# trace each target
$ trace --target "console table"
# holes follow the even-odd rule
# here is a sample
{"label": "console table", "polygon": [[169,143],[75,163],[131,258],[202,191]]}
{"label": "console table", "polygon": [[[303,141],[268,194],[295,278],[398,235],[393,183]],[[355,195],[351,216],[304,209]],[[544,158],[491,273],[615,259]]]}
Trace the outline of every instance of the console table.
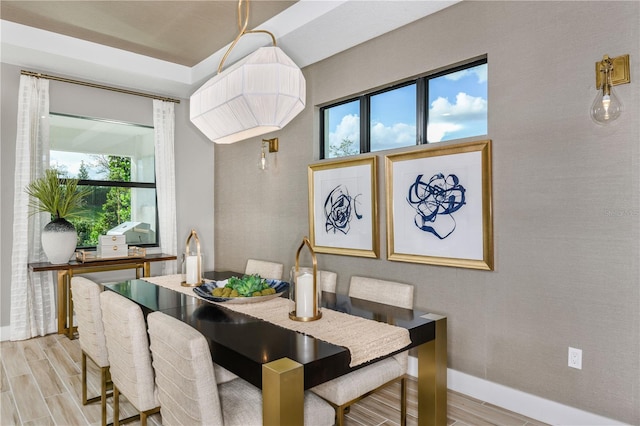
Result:
{"label": "console table", "polygon": [[165,254],[148,254],[141,257],[134,257],[111,259],[102,259],[84,263],[73,261],[62,264],[52,264],[48,262],[30,263],[28,265],[30,271],[34,272],[57,271],[57,294],[58,316],[58,334],[66,334],[69,339],[73,339],[73,335],[77,328],[73,326],[73,304],[70,286],[71,277],[75,274],[81,274],[129,269],[136,269],[136,278],[138,278],[150,276],[150,268],[152,262],[177,260],[177,256]]}

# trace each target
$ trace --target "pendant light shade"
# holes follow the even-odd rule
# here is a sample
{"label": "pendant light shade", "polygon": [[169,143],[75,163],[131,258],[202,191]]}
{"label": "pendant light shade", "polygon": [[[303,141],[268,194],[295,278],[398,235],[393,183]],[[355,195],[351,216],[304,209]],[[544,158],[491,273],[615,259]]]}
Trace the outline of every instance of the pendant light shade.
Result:
{"label": "pendant light shade", "polygon": [[190,118],[194,125],[215,143],[228,144],[281,129],[304,109],[306,97],[306,83],[302,72],[290,58],[277,46],[260,48],[209,80],[192,95],[190,101]]}

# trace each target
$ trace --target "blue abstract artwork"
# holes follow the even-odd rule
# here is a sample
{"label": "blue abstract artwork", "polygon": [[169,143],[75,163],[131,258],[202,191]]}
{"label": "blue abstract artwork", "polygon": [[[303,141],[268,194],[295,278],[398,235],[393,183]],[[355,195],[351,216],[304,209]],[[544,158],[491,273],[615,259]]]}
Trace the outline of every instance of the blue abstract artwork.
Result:
{"label": "blue abstract artwork", "polygon": [[339,232],[346,235],[350,229],[350,223],[354,218],[358,220],[362,219],[363,215],[358,212],[356,199],[360,194],[353,196],[350,195],[348,190],[345,185],[340,184],[331,190],[327,196],[324,203],[325,229],[326,233],[335,233]]}
{"label": "blue abstract artwork", "polygon": [[456,221],[453,215],[466,204],[466,190],[454,173],[446,176],[442,173],[437,173],[425,182],[423,174],[419,174],[409,188],[406,200],[416,212],[414,219],[415,226],[425,232],[430,233],[442,240],[451,235],[456,230]]}

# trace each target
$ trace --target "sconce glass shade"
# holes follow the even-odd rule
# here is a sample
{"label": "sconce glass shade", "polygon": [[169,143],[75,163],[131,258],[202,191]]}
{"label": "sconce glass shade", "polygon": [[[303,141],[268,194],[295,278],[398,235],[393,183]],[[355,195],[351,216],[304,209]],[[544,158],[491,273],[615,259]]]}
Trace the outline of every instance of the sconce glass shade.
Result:
{"label": "sconce glass shade", "polygon": [[304,109],[306,100],[306,83],[302,72],[292,60],[277,46],[260,48],[209,80],[190,97],[190,119],[194,125],[215,143],[228,144],[281,129]]}
{"label": "sconce glass shade", "polygon": [[620,101],[614,93],[612,88],[610,87],[599,91],[598,92],[591,108],[591,117],[596,123],[603,124],[609,123],[617,119],[621,114],[623,107]]}
{"label": "sconce glass shade", "polygon": [[265,148],[264,143],[262,146],[260,159],[259,160],[257,164],[258,168],[263,171],[268,169],[268,164],[266,156]]}

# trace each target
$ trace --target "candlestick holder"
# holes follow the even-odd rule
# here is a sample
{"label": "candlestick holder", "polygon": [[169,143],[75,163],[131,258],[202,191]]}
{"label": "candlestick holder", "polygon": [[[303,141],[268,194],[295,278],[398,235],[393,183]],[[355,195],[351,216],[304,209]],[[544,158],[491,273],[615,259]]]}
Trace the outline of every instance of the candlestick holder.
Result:
{"label": "candlestick holder", "polygon": [[[200,285],[203,283],[202,276],[202,256],[200,242],[196,232],[193,228],[186,241],[185,248],[185,253],[183,254],[182,277],[181,285],[187,287],[195,287]],[[193,237],[196,247],[196,251],[190,251],[190,243]]]}
{"label": "candlestick holder", "polygon": [[[320,310],[321,299],[318,290],[318,280],[317,261],[316,256],[307,237],[304,237],[302,243],[296,252],[295,267],[291,284],[289,290],[290,299],[293,303],[293,309],[289,314],[289,318],[296,321],[312,321],[322,318],[322,313]],[[301,268],[299,264],[300,253],[306,244],[311,253],[313,268]]]}

